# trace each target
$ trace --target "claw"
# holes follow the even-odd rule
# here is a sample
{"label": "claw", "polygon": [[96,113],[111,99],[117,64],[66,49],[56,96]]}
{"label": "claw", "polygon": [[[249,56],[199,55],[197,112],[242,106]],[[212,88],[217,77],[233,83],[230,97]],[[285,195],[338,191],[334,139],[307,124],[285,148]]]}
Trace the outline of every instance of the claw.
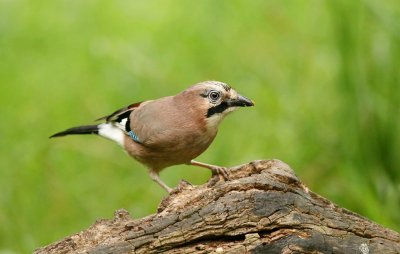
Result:
{"label": "claw", "polygon": [[222,167],[208,164],[199,162],[193,160],[189,163],[192,165],[198,166],[210,169],[212,173],[213,178],[216,176],[218,176],[218,180],[222,180],[221,179],[225,181],[229,181],[230,179],[228,172],[226,167]]}
{"label": "claw", "polygon": [[223,180],[228,181],[230,180],[229,176],[227,172],[227,169],[224,167],[214,167],[211,169],[212,173],[213,176],[218,175],[218,176],[223,178]]}

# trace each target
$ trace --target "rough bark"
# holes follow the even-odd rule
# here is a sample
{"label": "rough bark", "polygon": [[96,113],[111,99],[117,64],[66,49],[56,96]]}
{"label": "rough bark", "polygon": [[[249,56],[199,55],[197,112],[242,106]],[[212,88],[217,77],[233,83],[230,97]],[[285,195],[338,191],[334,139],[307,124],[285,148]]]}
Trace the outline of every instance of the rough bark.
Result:
{"label": "rough bark", "polygon": [[228,169],[229,182],[213,178],[206,184],[199,186],[193,186],[183,181],[173,193],[161,202],[157,213],[141,219],[132,219],[125,210],[115,211],[115,218],[111,220],[99,220],[87,229],[57,242],[36,250],[36,254],[49,253],[158,253],[162,252],[169,253],[359,253],[363,254],[376,253],[400,253],[400,235],[346,209],[339,207],[326,199],[310,191],[299,180],[287,165],[277,160],[256,161]]}

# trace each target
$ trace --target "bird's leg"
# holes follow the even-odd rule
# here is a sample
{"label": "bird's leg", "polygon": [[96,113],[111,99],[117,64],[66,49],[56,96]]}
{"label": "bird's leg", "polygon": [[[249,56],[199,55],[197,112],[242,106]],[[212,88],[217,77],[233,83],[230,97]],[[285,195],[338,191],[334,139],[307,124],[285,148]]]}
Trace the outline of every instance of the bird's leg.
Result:
{"label": "bird's leg", "polygon": [[229,177],[225,167],[222,167],[214,165],[204,163],[193,160],[191,160],[189,164],[192,165],[201,167],[209,169],[212,171],[212,175],[215,176],[215,175],[222,176],[223,179],[225,180],[229,180]]}
{"label": "bird's leg", "polygon": [[149,169],[149,174],[151,179],[157,183],[169,193],[173,192],[172,191],[172,188],[168,187],[160,178],[158,172],[152,169]]}

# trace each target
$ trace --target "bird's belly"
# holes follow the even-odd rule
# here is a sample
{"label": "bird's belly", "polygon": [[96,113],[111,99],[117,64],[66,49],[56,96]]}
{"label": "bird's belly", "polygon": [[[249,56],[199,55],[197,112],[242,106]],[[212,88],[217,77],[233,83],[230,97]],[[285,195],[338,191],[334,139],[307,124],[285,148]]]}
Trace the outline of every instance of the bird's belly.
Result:
{"label": "bird's belly", "polygon": [[158,142],[157,144],[143,145],[136,143],[129,136],[126,140],[125,145],[129,154],[137,160],[153,170],[159,171],[169,166],[188,163],[206,150],[213,140],[215,136],[187,136],[185,137],[181,137],[174,139],[169,139],[168,142]]}

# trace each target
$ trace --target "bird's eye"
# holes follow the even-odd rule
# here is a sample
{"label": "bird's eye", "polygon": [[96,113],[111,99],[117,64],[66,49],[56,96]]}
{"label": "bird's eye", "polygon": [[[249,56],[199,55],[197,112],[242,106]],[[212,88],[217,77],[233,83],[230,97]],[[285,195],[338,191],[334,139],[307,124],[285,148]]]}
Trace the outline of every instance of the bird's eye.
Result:
{"label": "bird's eye", "polygon": [[216,102],[220,97],[221,96],[219,92],[217,91],[211,91],[208,96],[209,98],[212,102]]}

